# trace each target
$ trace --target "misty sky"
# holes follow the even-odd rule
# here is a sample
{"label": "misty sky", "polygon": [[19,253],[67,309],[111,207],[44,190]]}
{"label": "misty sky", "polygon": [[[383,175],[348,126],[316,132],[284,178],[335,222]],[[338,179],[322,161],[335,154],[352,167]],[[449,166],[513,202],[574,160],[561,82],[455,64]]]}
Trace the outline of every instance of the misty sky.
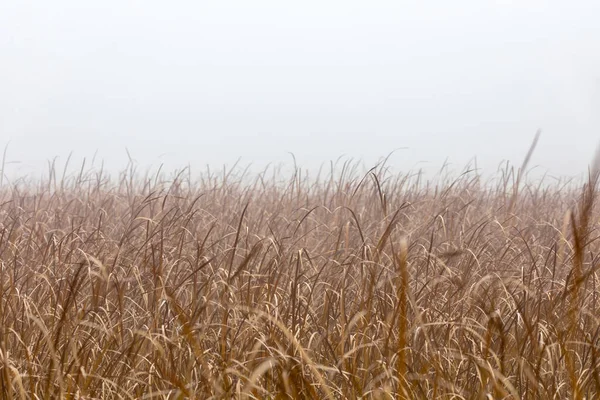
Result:
{"label": "misty sky", "polygon": [[493,171],[504,158],[520,164],[538,128],[544,131],[531,163],[555,175],[574,175],[586,170],[600,137],[600,1],[580,1],[284,1],[18,1],[0,0],[0,146],[8,145],[8,159],[11,169],[19,174],[45,171],[48,160],[58,155],[60,163],[73,150],[75,163],[96,154],[113,171],[127,164],[126,147],[140,166],[165,164],[166,169],[230,165],[240,156],[242,163],[263,166],[270,162],[291,162],[291,151],[301,166],[312,168],[342,155],[372,163],[396,148],[408,147],[395,153],[390,162],[396,169],[437,168],[447,159],[459,168],[475,155],[479,166]]}

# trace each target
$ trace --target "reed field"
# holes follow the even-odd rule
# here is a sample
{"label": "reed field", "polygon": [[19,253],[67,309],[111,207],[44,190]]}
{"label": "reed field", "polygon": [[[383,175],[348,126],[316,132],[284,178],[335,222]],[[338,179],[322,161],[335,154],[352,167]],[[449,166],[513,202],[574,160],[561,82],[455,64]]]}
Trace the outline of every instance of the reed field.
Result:
{"label": "reed field", "polygon": [[70,174],[52,165],[45,179],[4,181],[0,196],[0,398],[9,399],[600,399],[600,253],[595,173],[584,183],[525,179],[525,168],[502,167],[492,179],[484,179],[476,170],[453,174],[442,172],[427,181],[419,174],[390,172],[384,161],[367,172],[347,161],[311,177],[299,169],[288,177],[271,168],[254,174],[238,170],[143,174],[131,166],[116,177],[93,168]]}

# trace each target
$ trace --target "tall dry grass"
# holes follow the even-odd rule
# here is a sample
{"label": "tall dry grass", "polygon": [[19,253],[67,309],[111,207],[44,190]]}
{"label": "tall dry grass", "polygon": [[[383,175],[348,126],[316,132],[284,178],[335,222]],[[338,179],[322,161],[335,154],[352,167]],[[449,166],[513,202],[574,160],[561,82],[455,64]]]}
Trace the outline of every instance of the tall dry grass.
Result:
{"label": "tall dry grass", "polygon": [[526,183],[517,171],[505,167],[494,181],[485,181],[472,170],[453,178],[443,173],[430,182],[417,175],[390,174],[383,164],[363,175],[347,162],[341,170],[315,180],[297,171],[290,180],[265,172],[251,177],[231,171],[204,174],[195,182],[187,170],[171,177],[141,176],[131,167],[113,181],[97,169],[62,176],[53,166],[46,181],[12,183],[0,192],[0,393],[2,398],[71,399],[296,398],[593,399],[600,393],[598,294],[598,213],[594,205],[596,189],[593,179],[583,188],[572,185]]}

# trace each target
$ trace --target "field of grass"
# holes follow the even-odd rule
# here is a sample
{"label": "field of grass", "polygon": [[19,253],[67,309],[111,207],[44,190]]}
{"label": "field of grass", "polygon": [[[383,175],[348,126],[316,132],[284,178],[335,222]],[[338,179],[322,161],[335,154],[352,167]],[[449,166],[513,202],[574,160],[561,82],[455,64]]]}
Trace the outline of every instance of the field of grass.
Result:
{"label": "field of grass", "polygon": [[8,399],[185,399],[260,398],[485,399],[593,399],[600,395],[600,357],[598,212],[594,206],[595,185],[521,183],[517,172],[507,167],[490,182],[471,171],[451,177],[440,175],[428,182],[416,175],[390,173],[383,165],[361,174],[347,162],[336,172],[310,178],[298,172],[288,180],[271,171],[250,176],[226,170],[194,177],[186,171],[169,177],[137,175],[132,168],[111,180],[98,169],[61,178],[54,168],[42,183],[6,182],[0,193],[0,397]]}

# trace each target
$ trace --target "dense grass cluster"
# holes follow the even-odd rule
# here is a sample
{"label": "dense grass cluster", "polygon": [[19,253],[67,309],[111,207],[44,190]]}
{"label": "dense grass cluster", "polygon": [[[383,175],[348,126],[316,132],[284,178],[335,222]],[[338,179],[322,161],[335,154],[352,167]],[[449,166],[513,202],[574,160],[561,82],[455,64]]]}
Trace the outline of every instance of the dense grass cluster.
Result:
{"label": "dense grass cluster", "polygon": [[451,179],[441,174],[428,183],[417,175],[389,173],[383,165],[361,174],[347,162],[337,171],[313,179],[297,171],[288,181],[272,171],[249,176],[231,171],[203,174],[196,179],[187,171],[168,177],[137,175],[132,168],[113,180],[96,170],[57,179],[53,169],[45,182],[5,184],[0,194],[0,392],[2,398],[136,399],[141,398],[307,398],[584,399],[599,398],[600,376],[597,213],[594,208],[595,185],[521,184],[510,168],[499,172],[496,181],[485,181],[473,171]]}

